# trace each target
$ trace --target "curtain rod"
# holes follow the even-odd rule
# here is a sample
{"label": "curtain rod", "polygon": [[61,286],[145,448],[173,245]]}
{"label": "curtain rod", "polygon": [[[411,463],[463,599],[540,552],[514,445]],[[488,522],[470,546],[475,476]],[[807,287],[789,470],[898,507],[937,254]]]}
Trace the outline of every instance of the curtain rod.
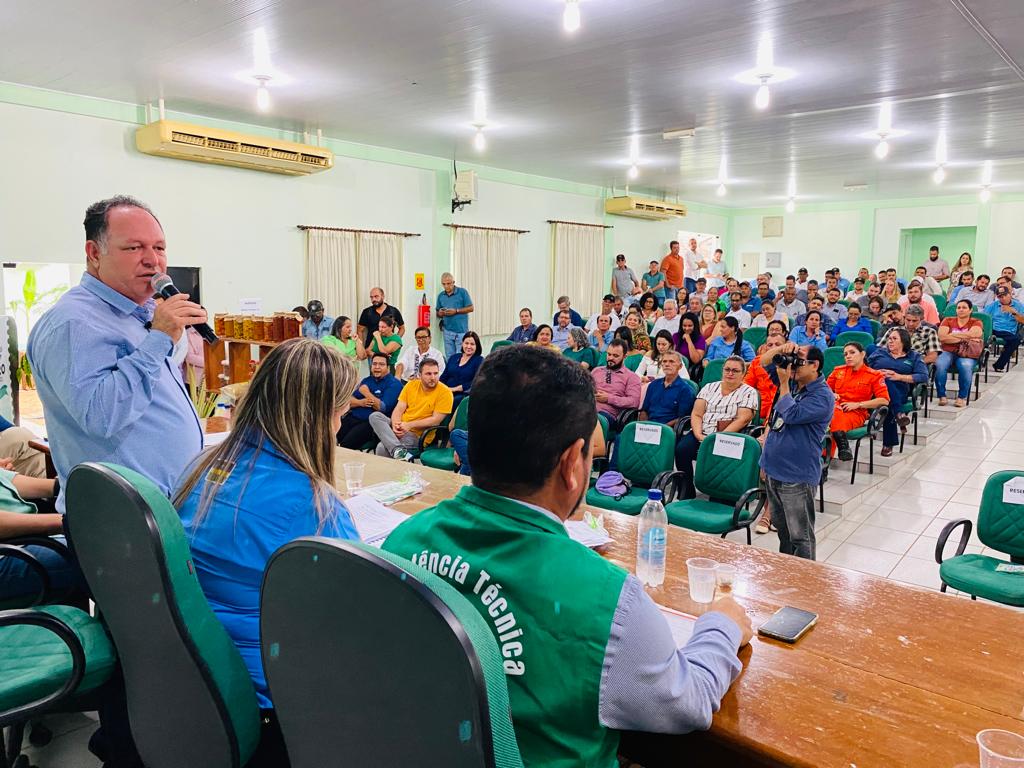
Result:
{"label": "curtain rod", "polygon": [[459,228],[479,230],[490,231],[513,232],[520,234],[529,233],[529,230],[522,230],[507,228],[488,227],[452,224],[445,223],[443,226],[451,228]]}
{"label": "curtain rod", "polygon": [[600,228],[615,228],[611,225],[595,224],[579,222],[556,220],[547,220],[547,223],[558,224],[564,224],[580,226]]}
{"label": "curtain rod", "polygon": [[415,237],[422,236],[418,233],[400,232],[378,230],[346,228],[306,225],[297,225],[297,228],[304,231],[308,230],[331,231],[360,233],[367,234],[377,234],[396,235],[404,237]]}

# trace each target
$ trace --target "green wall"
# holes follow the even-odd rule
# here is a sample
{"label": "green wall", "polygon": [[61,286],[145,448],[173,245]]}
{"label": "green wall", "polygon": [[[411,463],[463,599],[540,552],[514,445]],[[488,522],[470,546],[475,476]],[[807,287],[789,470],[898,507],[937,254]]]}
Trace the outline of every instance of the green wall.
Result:
{"label": "green wall", "polygon": [[[966,252],[976,255],[977,227],[949,227],[947,228],[921,228],[902,230],[901,234],[905,235],[909,234],[910,248],[909,254],[901,254],[899,269],[901,275],[912,274],[914,268],[927,260],[931,246],[936,245],[940,250],[940,255],[952,268],[961,253]],[[909,259],[904,264],[904,258]]]}

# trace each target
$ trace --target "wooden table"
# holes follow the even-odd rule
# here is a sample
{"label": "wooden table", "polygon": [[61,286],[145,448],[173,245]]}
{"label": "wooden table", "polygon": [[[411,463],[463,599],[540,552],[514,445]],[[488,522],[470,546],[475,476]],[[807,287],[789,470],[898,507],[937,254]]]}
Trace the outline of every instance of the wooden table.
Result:
{"label": "wooden table", "polygon": [[[854,766],[858,768],[911,766],[946,767],[978,765],[975,733],[985,728],[1002,728],[1024,734],[1024,613],[902,585],[881,578],[792,557],[672,527],[669,536],[665,585],[648,592],[657,603],[698,616],[705,608],[689,600],[685,560],[698,555],[737,565],[739,572],[734,594],[750,613],[755,629],[782,606],[790,605],[819,613],[818,625],[793,646],[756,637],[740,655],[745,670],[726,695],[702,746],[733,758],[717,765]],[[627,570],[634,571],[637,518],[596,509],[614,540],[601,553]],[[693,737],[642,736],[646,765],[694,765]],[[394,506],[410,515],[454,495],[467,478],[416,465],[430,485],[424,493]],[[341,460],[366,462],[365,484],[394,479],[408,468],[390,459],[339,449],[338,487],[345,489]]]}

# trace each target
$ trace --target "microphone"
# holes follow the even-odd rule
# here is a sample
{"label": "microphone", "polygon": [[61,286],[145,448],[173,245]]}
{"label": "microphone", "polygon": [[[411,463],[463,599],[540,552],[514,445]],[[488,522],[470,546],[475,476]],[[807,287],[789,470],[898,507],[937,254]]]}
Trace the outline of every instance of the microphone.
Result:
{"label": "microphone", "polygon": [[[172,280],[168,275],[161,273],[157,273],[151,279],[151,285],[156,293],[166,299],[181,293],[174,285]],[[204,322],[191,325],[208,344],[214,344],[219,340],[213,329],[207,323]]]}

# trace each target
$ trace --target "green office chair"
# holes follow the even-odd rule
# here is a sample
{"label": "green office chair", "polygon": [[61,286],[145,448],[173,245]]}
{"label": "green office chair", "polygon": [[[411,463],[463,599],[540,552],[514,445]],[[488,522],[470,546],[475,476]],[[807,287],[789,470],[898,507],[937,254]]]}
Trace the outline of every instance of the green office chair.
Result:
{"label": "green office chair", "polygon": [[498,349],[508,346],[511,346],[515,343],[507,339],[505,340],[497,340],[492,343],[490,350],[492,353]]}
{"label": "green office chair", "polygon": [[[698,452],[694,477],[694,484],[698,491],[710,498],[671,501],[665,505],[670,524],[705,533],[719,534],[724,538],[729,532],[746,529],[748,545],[752,542],[750,527],[759,517],[767,501],[766,491],[758,487],[759,483],[761,446],[753,436],[739,433],[711,433],[702,441]],[[716,442],[723,437],[742,440],[742,453],[739,459],[715,453]],[[682,473],[674,472],[661,482],[678,486]],[[749,503],[756,500],[757,504],[753,510],[749,510]]]}
{"label": "green office chair", "polygon": [[743,331],[744,340],[749,342],[755,351],[766,341],[767,335],[767,327],[752,327]]}
{"label": "green office chair", "polygon": [[0,612],[0,759],[0,768],[28,768],[27,758],[21,754],[24,731],[30,719],[49,712],[95,710],[98,702],[95,694],[109,678],[116,664],[116,653],[101,623],[73,606],[53,605]]}
{"label": "green office chair", "polygon": [[824,378],[827,378],[837,367],[845,364],[844,347],[836,346],[827,348],[824,353],[824,365],[822,373]]}
{"label": "green office chair", "polygon": [[587,347],[575,351],[568,349],[563,350],[563,355],[573,360],[578,363],[586,363],[590,370],[598,366],[598,352],[592,347]]}
{"label": "green office chair", "polygon": [[[445,425],[426,429],[420,439],[419,461],[426,466],[454,472],[457,468],[454,459],[455,453],[453,448],[449,446],[450,430]],[[466,395],[461,401],[456,409],[452,429],[468,429],[468,413],[470,396]]]}
{"label": "green office chair", "polygon": [[[928,395],[928,382],[923,382],[912,386],[910,393],[910,397],[902,407],[901,412],[910,415],[913,432],[913,443],[916,447],[918,443],[918,427],[919,423],[918,414],[919,410],[927,403]],[[901,430],[899,453],[904,452],[904,447],[906,436]]]}
{"label": "green office chair", "polygon": [[859,343],[866,349],[875,344],[875,340],[869,333],[861,331],[845,331],[837,335],[835,342],[833,346],[841,349],[847,344],[853,342]]}
{"label": "green office chair", "polygon": [[[868,454],[869,458],[869,474],[874,474],[874,442],[881,434],[888,411],[888,406],[880,406],[870,411],[868,418],[863,426],[847,431],[847,439],[854,444],[854,453],[852,463],[851,484],[855,483],[858,465],[860,444],[863,439],[867,438],[869,442]],[[917,432],[915,413],[912,417],[915,427],[915,445]]]}
{"label": "green office chair", "polygon": [[606,456],[594,458],[592,464],[592,472],[598,475],[607,470],[612,449],[611,434],[611,421],[607,415],[599,412],[597,416],[598,425],[600,426],[606,449]]}
{"label": "green office chair", "polygon": [[[971,595],[973,599],[980,597],[1012,606],[1024,606],[1024,578],[1021,574],[996,571],[997,566],[1008,561],[982,554],[964,554],[974,524],[968,519],[958,519],[947,524],[940,533],[936,546],[935,557],[940,566],[941,591],[945,592],[948,586]],[[1009,555],[1009,562],[1024,565],[1024,504],[1003,502],[1004,485],[1009,481],[1024,476],[1024,471],[1000,471],[991,475],[984,486],[977,524],[978,539],[988,548]],[[943,559],[944,549],[951,534],[958,527],[964,528],[954,556],[947,560]]]}
{"label": "green office chair", "polygon": [[264,669],[293,768],[323,768],[327,766],[448,766],[454,768],[521,768],[522,764],[512,726],[502,657],[489,621],[446,580],[395,555],[357,542],[312,537],[299,539],[278,549],[269,560],[261,591],[261,644]]}
{"label": "green office chair", "polygon": [[[586,495],[587,504],[636,516],[647,501],[647,491],[651,488],[661,488],[661,480],[669,475],[674,465],[675,434],[671,427],[653,422],[632,422],[624,426],[618,441],[616,452],[616,469],[634,485],[625,496],[617,498],[599,493],[594,486],[589,489]],[[636,442],[637,427],[642,424],[646,428],[657,428],[659,434],[657,443]]]}
{"label": "green office chair", "polygon": [[882,332],[882,325],[880,321],[872,319],[868,319],[869,324],[871,325],[873,338],[876,340],[878,339]]}
{"label": "green office chair", "polygon": [[234,643],[208,605],[195,574],[186,537],[176,509],[151,481],[128,469],[111,464],[83,463],[71,470],[66,491],[66,524],[84,575],[97,606],[113,638],[123,670],[132,735],[146,768],[179,768],[183,766],[242,768],[256,749],[260,736],[259,709],[250,676]]}
{"label": "green office chair", "polygon": [[606,366],[607,361],[607,355],[606,351],[602,351],[597,354],[597,363],[596,367]]}
{"label": "green office chair", "polygon": [[628,370],[635,372],[645,356],[641,354],[631,354],[626,356],[623,364]]}
{"label": "green office chair", "polygon": [[934,301],[940,317],[947,307],[947,297],[943,294],[929,294]]}
{"label": "green office chair", "polygon": [[704,368],[703,376],[700,384],[704,385],[722,380],[722,370],[726,359],[720,358],[718,359],[710,360]]}

